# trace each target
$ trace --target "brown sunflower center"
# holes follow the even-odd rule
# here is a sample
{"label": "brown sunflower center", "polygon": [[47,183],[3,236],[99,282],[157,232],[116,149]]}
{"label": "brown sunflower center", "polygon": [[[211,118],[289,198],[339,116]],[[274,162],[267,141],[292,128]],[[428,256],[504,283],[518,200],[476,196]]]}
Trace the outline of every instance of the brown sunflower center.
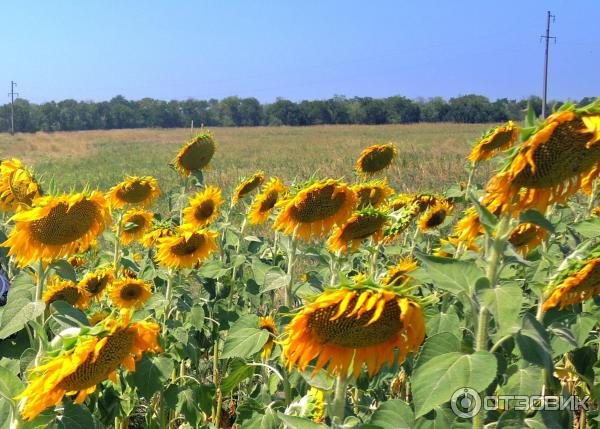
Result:
{"label": "brown sunflower center", "polygon": [[359,348],[372,346],[386,342],[402,329],[401,313],[399,305],[395,299],[386,302],[382,313],[378,320],[367,326],[374,313],[374,309],[365,312],[359,317],[354,316],[346,317],[352,310],[358,297],[354,297],[350,302],[346,311],[337,320],[329,320],[336,314],[339,304],[318,309],[309,315],[308,328],[322,343],[332,343],[338,346],[350,348]]}
{"label": "brown sunflower center", "polygon": [[127,228],[127,229],[123,232],[132,234],[137,232],[143,229],[146,225],[146,219],[143,215],[137,214],[136,214],[127,219],[127,223],[133,224]]}
{"label": "brown sunflower center", "polygon": [[294,204],[291,211],[293,218],[302,223],[309,223],[323,220],[335,215],[343,205],[347,197],[345,192],[338,192],[334,195],[337,188],[333,183],[319,188],[309,191],[307,195],[299,201]]}
{"label": "brown sunflower center", "polygon": [[265,197],[262,201],[260,205],[260,212],[264,213],[274,208],[275,204],[277,203],[278,197],[278,192],[274,190],[271,190]]}
{"label": "brown sunflower center", "polygon": [[81,293],[79,289],[75,287],[66,287],[58,291],[48,300],[48,305],[56,301],[65,301],[71,305],[75,305],[81,297]]}
{"label": "brown sunflower center", "polygon": [[196,207],[194,213],[194,217],[198,220],[203,221],[211,217],[215,210],[215,205],[213,200],[207,200],[201,202],[201,204]]}
{"label": "brown sunflower center", "polygon": [[96,295],[103,291],[106,287],[108,282],[108,276],[103,276],[99,277],[98,276],[90,278],[85,284],[85,287],[88,292],[93,295]]}
{"label": "brown sunflower center", "polygon": [[442,224],[444,221],[446,217],[446,211],[444,210],[434,210],[429,216],[426,221],[426,226],[429,228],[433,228],[438,226]]}
{"label": "brown sunflower center", "polygon": [[123,286],[122,286],[119,292],[120,298],[125,301],[132,301],[138,299],[142,294],[142,287],[135,283],[129,283]]}
{"label": "brown sunflower center", "polygon": [[118,198],[128,203],[132,203],[134,204],[142,202],[147,199],[150,195],[152,191],[152,187],[150,183],[139,181],[135,181],[124,186],[122,186],[118,189],[116,194]]}
{"label": "brown sunflower center", "polygon": [[368,237],[375,233],[383,226],[385,219],[383,216],[371,215],[365,215],[356,218],[354,221],[349,222],[343,226],[341,237],[342,240],[346,241],[363,239]]}
{"label": "brown sunflower center", "polygon": [[548,140],[537,147],[532,155],[533,162],[536,167],[535,174],[529,164],[516,176],[514,183],[520,187],[543,188],[554,187],[571,178],[588,170],[600,161],[600,145],[594,145],[589,149],[585,147],[593,136],[592,133],[582,131],[586,129],[581,119],[563,122],[556,126]]}
{"label": "brown sunflower center", "polygon": [[191,144],[182,150],[178,160],[180,165],[189,171],[200,170],[208,165],[215,152],[215,147],[214,143],[210,137],[204,136],[203,138],[198,138]]}
{"label": "brown sunflower center", "polygon": [[392,161],[394,154],[394,149],[390,146],[384,146],[386,147],[376,148],[372,150],[363,157],[361,158],[360,167],[363,172],[370,173],[374,173],[384,169],[388,167]]}
{"label": "brown sunflower center", "polygon": [[508,240],[514,247],[518,247],[523,246],[529,243],[537,237],[537,228],[534,226],[528,226],[523,229],[519,228],[512,232]]}
{"label": "brown sunflower center", "polygon": [[171,247],[171,252],[176,255],[181,256],[190,255],[197,251],[203,244],[204,240],[203,236],[195,233],[187,240],[184,239],[175,245]]}
{"label": "brown sunflower center", "polygon": [[40,219],[31,221],[29,228],[33,239],[45,245],[64,245],[77,240],[89,232],[92,227],[97,220],[99,213],[97,206],[91,201],[87,200],[84,200],[74,203],[71,207],[66,203],[62,202],[52,208],[46,216]]}
{"label": "brown sunflower center", "polygon": [[406,271],[402,270],[398,270],[390,275],[386,280],[386,285],[400,285],[409,278]]}
{"label": "brown sunflower center", "polygon": [[69,392],[82,390],[93,386],[107,379],[110,373],[116,370],[121,363],[129,354],[134,342],[135,337],[135,333],[127,329],[122,329],[115,332],[107,338],[106,343],[101,347],[95,360],[93,351],[83,363],[81,363],[73,373],[67,376],[56,386]]}

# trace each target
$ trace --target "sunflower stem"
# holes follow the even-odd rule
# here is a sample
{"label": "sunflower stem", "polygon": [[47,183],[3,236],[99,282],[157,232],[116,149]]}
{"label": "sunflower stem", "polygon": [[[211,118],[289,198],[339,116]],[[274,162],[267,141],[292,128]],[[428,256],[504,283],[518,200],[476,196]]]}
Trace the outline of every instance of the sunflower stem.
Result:
{"label": "sunflower stem", "polygon": [[171,303],[172,297],[173,275],[172,269],[167,270],[167,282],[165,294],[166,301],[164,310],[164,314],[163,335],[167,334],[166,333],[167,327],[167,323],[169,316],[169,311]]}
{"label": "sunflower stem", "polygon": [[464,191],[465,199],[468,199],[473,177],[477,168],[477,163],[473,162],[470,167],[469,169],[469,173],[467,183]]}
{"label": "sunflower stem", "polygon": [[288,264],[287,268],[288,284],[286,285],[285,304],[289,309],[292,306],[294,301],[293,292],[293,282],[294,284],[293,273],[296,253],[297,247],[297,240],[296,236],[298,228],[298,225],[294,230],[294,231],[291,237],[289,254],[288,255]]}
{"label": "sunflower stem", "polygon": [[331,408],[331,412],[332,426],[335,428],[339,428],[342,426],[345,416],[346,390],[348,381],[346,376],[341,374],[337,376],[336,381],[335,391]]}
{"label": "sunflower stem", "polygon": [[589,217],[594,207],[594,203],[596,198],[598,185],[597,181],[593,181],[592,188],[588,203],[587,210],[587,216]]}
{"label": "sunflower stem", "polygon": [[[498,282],[499,275],[503,252],[506,245],[506,234],[509,224],[510,217],[505,214],[500,220],[496,229],[496,233],[493,240],[487,266],[486,273],[491,288],[495,288]],[[489,317],[489,312],[485,305],[480,305],[476,335],[476,351],[487,351],[488,338],[487,333]],[[473,417],[473,429],[482,429],[485,421],[485,411],[483,409]]]}
{"label": "sunflower stem", "polygon": [[215,394],[216,402],[215,407],[212,414],[212,421],[217,428],[221,427],[220,426],[221,413],[222,399],[222,395],[220,383],[219,370],[218,364],[219,358],[219,338],[217,337],[213,347],[213,383],[216,388],[216,396]]}
{"label": "sunflower stem", "polygon": [[120,211],[117,220],[117,227],[114,247],[113,264],[114,268],[115,276],[118,276],[118,273],[120,261],[120,257],[121,245],[120,238],[122,230],[122,218],[124,212]]}
{"label": "sunflower stem", "polygon": [[276,231],[275,230],[274,237],[272,251],[272,257],[273,265],[275,266],[277,265],[277,261],[278,245],[279,233]]}
{"label": "sunflower stem", "polygon": [[370,278],[375,279],[375,278],[377,274],[377,263],[378,249],[376,245],[373,240],[374,239],[371,239],[371,243],[374,248],[374,250],[372,254],[371,255],[370,261],[369,274]]}
{"label": "sunflower stem", "polygon": [[[45,275],[44,264],[41,258],[38,263],[37,274],[37,279],[35,293],[35,302],[42,302],[42,297],[45,280]],[[37,330],[34,330],[33,335],[35,338],[37,335],[37,344],[38,348],[35,359],[35,366],[38,366],[42,355],[44,351],[44,343],[42,338],[37,334]],[[44,312],[38,317],[38,322],[42,330],[44,325]]]}

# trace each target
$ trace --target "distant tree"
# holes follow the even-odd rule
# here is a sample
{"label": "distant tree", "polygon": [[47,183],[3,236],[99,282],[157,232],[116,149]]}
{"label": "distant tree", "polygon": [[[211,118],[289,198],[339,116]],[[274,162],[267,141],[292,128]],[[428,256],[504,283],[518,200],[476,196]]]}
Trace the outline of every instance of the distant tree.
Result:
{"label": "distant tree", "polygon": [[277,98],[276,102],[267,106],[265,110],[268,120],[268,125],[306,125],[306,120],[302,111],[297,104],[283,98]]}
{"label": "distant tree", "polygon": [[423,102],[420,108],[421,116],[421,120],[425,122],[440,122],[448,120],[448,113],[450,109],[449,105],[443,98],[439,97],[435,97]]}
{"label": "distant tree", "polygon": [[463,96],[449,99],[449,106],[448,119],[454,122],[467,123],[478,123],[489,122],[493,116],[492,113],[492,106],[488,98],[483,96],[470,94]]}
{"label": "distant tree", "polygon": [[395,96],[384,99],[386,110],[387,123],[411,123],[420,121],[421,114],[421,110],[418,104],[407,98],[402,96]]}
{"label": "distant tree", "polygon": [[245,126],[257,126],[261,124],[263,116],[263,109],[260,103],[257,99],[252,97],[253,98],[248,98],[242,99],[239,108],[241,121],[240,125]]}

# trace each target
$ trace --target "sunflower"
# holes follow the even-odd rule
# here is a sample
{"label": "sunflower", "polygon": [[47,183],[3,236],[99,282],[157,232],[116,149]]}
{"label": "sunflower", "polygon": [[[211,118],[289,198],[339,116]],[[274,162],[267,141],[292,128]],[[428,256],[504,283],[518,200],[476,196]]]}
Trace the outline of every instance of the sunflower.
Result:
{"label": "sunflower", "polygon": [[107,196],[110,203],[113,208],[120,208],[129,205],[145,208],[152,204],[156,198],[161,194],[156,179],[150,176],[130,176],[120,183],[116,185],[109,191]]}
{"label": "sunflower", "polygon": [[434,205],[429,208],[425,212],[420,218],[418,222],[418,226],[421,231],[428,231],[438,227],[442,225],[448,215],[452,211],[453,207],[447,200],[439,200]]}
{"label": "sunflower", "polygon": [[91,243],[104,229],[111,220],[104,196],[100,192],[94,191],[88,196],[82,193],[67,195],[42,197],[35,200],[34,207],[28,210],[17,213],[12,218],[16,223],[8,238],[1,246],[10,247],[9,255],[15,255],[17,261],[22,267],[30,262],[42,259],[48,260],[60,258],[73,253],[81,247]]}
{"label": "sunflower", "polygon": [[205,229],[197,230],[187,225],[183,225],[174,236],[162,238],[158,242],[156,259],[159,264],[167,267],[178,268],[193,268],[207,258],[212,252],[219,250],[216,242],[217,232]]}
{"label": "sunflower", "polygon": [[117,307],[125,309],[138,309],[142,307],[152,294],[150,285],[139,279],[135,279],[127,277],[113,282],[110,288],[109,295],[112,302]]}
{"label": "sunflower", "polygon": [[216,144],[213,135],[210,131],[207,130],[189,140],[180,151],[173,162],[176,169],[185,176],[189,176],[191,172],[199,171],[206,168],[214,155],[216,148]]}
{"label": "sunflower", "polygon": [[326,366],[329,373],[346,376],[350,367],[355,377],[359,375],[363,363],[366,363],[369,375],[375,375],[386,362],[391,366],[397,358],[399,363],[403,362],[409,352],[415,352],[423,341],[425,334],[425,327],[423,315],[420,305],[411,299],[398,296],[395,292],[382,288],[375,290],[358,287],[354,289],[344,288],[322,292],[312,303],[305,305],[286,328],[287,337],[284,343],[283,356],[284,361],[290,371],[297,364],[299,371],[304,371],[310,362],[316,359],[313,374]]}
{"label": "sunflower", "polygon": [[383,239],[383,243],[387,245],[402,235],[408,228],[419,212],[417,204],[410,204],[395,210],[393,216],[395,220],[393,224],[388,228],[384,228]]}
{"label": "sunflower", "polygon": [[183,210],[184,222],[198,228],[206,226],[214,221],[218,216],[219,207],[223,202],[220,189],[213,186],[207,186],[203,192],[197,193],[194,197],[189,199],[189,206]]}
{"label": "sunflower", "polygon": [[27,208],[31,206],[35,198],[42,196],[41,188],[33,176],[22,164],[18,159],[3,160],[0,164],[0,211],[17,211],[23,208]]}
{"label": "sunflower", "polygon": [[264,171],[259,171],[255,173],[255,174],[244,179],[242,181],[236,188],[233,195],[232,200],[234,204],[247,195],[259,187],[264,181]]}
{"label": "sunflower", "polygon": [[355,184],[351,188],[356,194],[358,198],[358,204],[357,208],[360,209],[370,206],[375,207],[381,206],[386,200],[390,196],[394,193],[394,190],[388,185],[386,180],[380,180],[378,181],[373,181],[365,183]]}
{"label": "sunflower", "polygon": [[408,274],[417,268],[418,264],[410,257],[406,257],[408,258],[401,259],[397,265],[389,269],[387,274],[382,283],[387,286],[400,286],[413,277]]}
{"label": "sunflower", "polygon": [[452,235],[444,239],[440,239],[440,246],[434,249],[433,255],[443,257],[451,257],[455,254],[456,250],[462,243],[466,244],[466,249],[470,251],[477,252],[481,251],[480,247],[471,242],[461,241],[456,235]]}
{"label": "sunflower", "polygon": [[458,221],[454,227],[453,235],[457,237],[458,241],[467,243],[471,243],[480,235],[484,233],[484,229],[480,222],[479,215],[475,207],[469,207],[464,212],[464,216]]}
{"label": "sunflower", "polygon": [[273,211],[277,203],[287,192],[287,188],[279,178],[273,177],[265,186],[263,192],[256,196],[256,197],[250,208],[248,216],[250,224],[261,224],[265,222]]}
{"label": "sunflower", "polygon": [[561,310],[568,306],[584,301],[595,295],[600,294],[600,261],[599,252],[594,252],[591,256],[584,261],[578,263],[571,268],[565,271],[551,287],[552,292],[543,305],[543,310],[546,311],[551,308],[558,306]]}
{"label": "sunflower", "polygon": [[345,183],[332,179],[314,182],[298,192],[295,196],[282,201],[277,205],[283,208],[278,215],[273,226],[277,230],[282,230],[285,235],[291,234],[296,230],[296,236],[308,241],[313,235],[318,238],[322,237],[330,231],[334,224],[341,225],[350,217],[356,206],[357,202],[356,194]]}
{"label": "sunflower", "polygon": [[73,255],[68,258],[67,261],[72,267],[77,268],[81,267],[85,265],[86,261],[85,257],[78,255]]}
{"label": "sunflower", "polygon": [[170,223],[155,223],[152,228],[149,232],[145,233],[141,241],[144,246],[149,248],[159,241],[162,238],[174,236],[176,233],[175,227]]}
{"label": "sunflower", "polygon": [[595,216],[596,217],[600,216],[600,206],[599,206],[592,209],[591,214],[591,216]]}
{"label": "sunflower", "polygon": [[88,317],[88,321],[90,326],[94,326],[98,324],[104,320],[110,315],[107,311],[101,310],[103,311],[98,311],[92,314]]}
{"label": "sunflower", "polygon": [[397,149],[393,143],[387,143],[389,144],[377,145],[373,145],[363,150],[358,158],[356,166],[358,172],[363,176],[371,176],[380,172],[389,167],[397,153]]}
{"label": "sunflower", "polygon": [[410,194],[400,193],[386,205],[393,211],[397,211],[405,208],[411,205],[415,202],[415,196]]}
{"label": "sunflower", "polygon": [[347,252],[349,247],[353,253],[360,245],[362,240],[371,236],[375,242],[379,242],[383,236],[383,228],[388,218],[385,212],[372,208],[367,208],[356,212],[342,225],[335,228],[333,233],[327,241],[328,247],[331,252],[341,251]]}
{"label": "sunflower", "polygon": [[277,334],[277,328],[273,319],[271,316],[267,316],[259,318],[259,328],[268,331],[270,335],[267,341],[263,347],[261,354],[262,361],[267,361],[271,355],[274,342],[274,338]]}
{"label": "sunflower", "polygon": [[90,295],[83,287],[69,280],[63,280],[57,277],[50,281],[43,295],[43,300],[47,307],[55,301],[64,301],[75,307],[82,309],[86,309],[89,305]]}
{"label": "sunflower", "polygon": [[514,125],[513,121],[509,121],[506,124],[493,128],[484,135],[476,144],[467,158],[474,163],[492,158],[499,153],[508,149],[516,143],[519,137],[520,132],[518,128]]}
{"label": "sunflower", "polygon": [[22,417],[29,422],[48,407],[59,405],[65,395],[76,395],[75,403],[82,403],[88,395],[94,392],[98,384],[106,380],[116,381],[116,370],[122,365],[130,371],[135,371],[135,361],[140,359],[144,352],[162,352],[158,342],[159,324],[143,321],[129,323],[129,317],[124,315],[118,320],[108,318],[101,322],[103,329],[96,335],[89,334],[91,331],[76,338],[75,344],[31,371],[29,384],[25,390],[14,399],[23,399]]}
{"label": "sunflower", "polygon": [[87,274],[86,274],[83,279],[79,282],[79,286],[87,291],[92,297],[97,299],[101,298],[105,291],[107,287],[114,279],[114,272],[112,268],[103,268]]}
{"label": "sunflower", "polygon": [[522,223],[513,229],[508,239],[511,245],[515,247],[516,251],[525,256],[542,243],[547,235],[547,233],[545,229],[537,225],[530,223]]}
{"label": "sunflower", "polygon": [[562,202],[582,188],[589,192],[593,182],[600,172],[600,148],[597,123],[600,122],[600,105],[577,110],[570,104],[566,104],[565,109],[549,116],[543,124],[535,130],[520,147],[505,169],[490,180],[486,188],[490,195],[490,199],[501,208],[503,213],[512,212],[515,216],[522,210],[534,208],[543,213],[549,205]]}
{"label": "sunflower", "polygon": [[134,241],[141,239],[146,231],[151,227],[154,214],[143,210],[134,208],[127,211],[122,218],[122,223],[123,227],[119,238],[124,245],[127,245]]}

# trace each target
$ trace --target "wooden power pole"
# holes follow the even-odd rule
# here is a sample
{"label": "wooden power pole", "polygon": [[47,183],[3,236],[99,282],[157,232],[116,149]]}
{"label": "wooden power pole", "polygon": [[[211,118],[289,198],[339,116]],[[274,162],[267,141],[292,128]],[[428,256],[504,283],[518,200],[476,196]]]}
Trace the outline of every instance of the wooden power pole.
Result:
{"label": "wooden power pole", "polygon": [[546,118],[547,98],[548,71],[549,47],[549,40],[553,38],[556,43],[556,37],[550,36],[550,31],[551,19],[554,23],[555,16],[549,11],[547,13],[547,25],[546,32],[545,36],[541,36],[542,39],[545,39],[545,52],[544,69],[543,90],[542,113],[542,118]]}

